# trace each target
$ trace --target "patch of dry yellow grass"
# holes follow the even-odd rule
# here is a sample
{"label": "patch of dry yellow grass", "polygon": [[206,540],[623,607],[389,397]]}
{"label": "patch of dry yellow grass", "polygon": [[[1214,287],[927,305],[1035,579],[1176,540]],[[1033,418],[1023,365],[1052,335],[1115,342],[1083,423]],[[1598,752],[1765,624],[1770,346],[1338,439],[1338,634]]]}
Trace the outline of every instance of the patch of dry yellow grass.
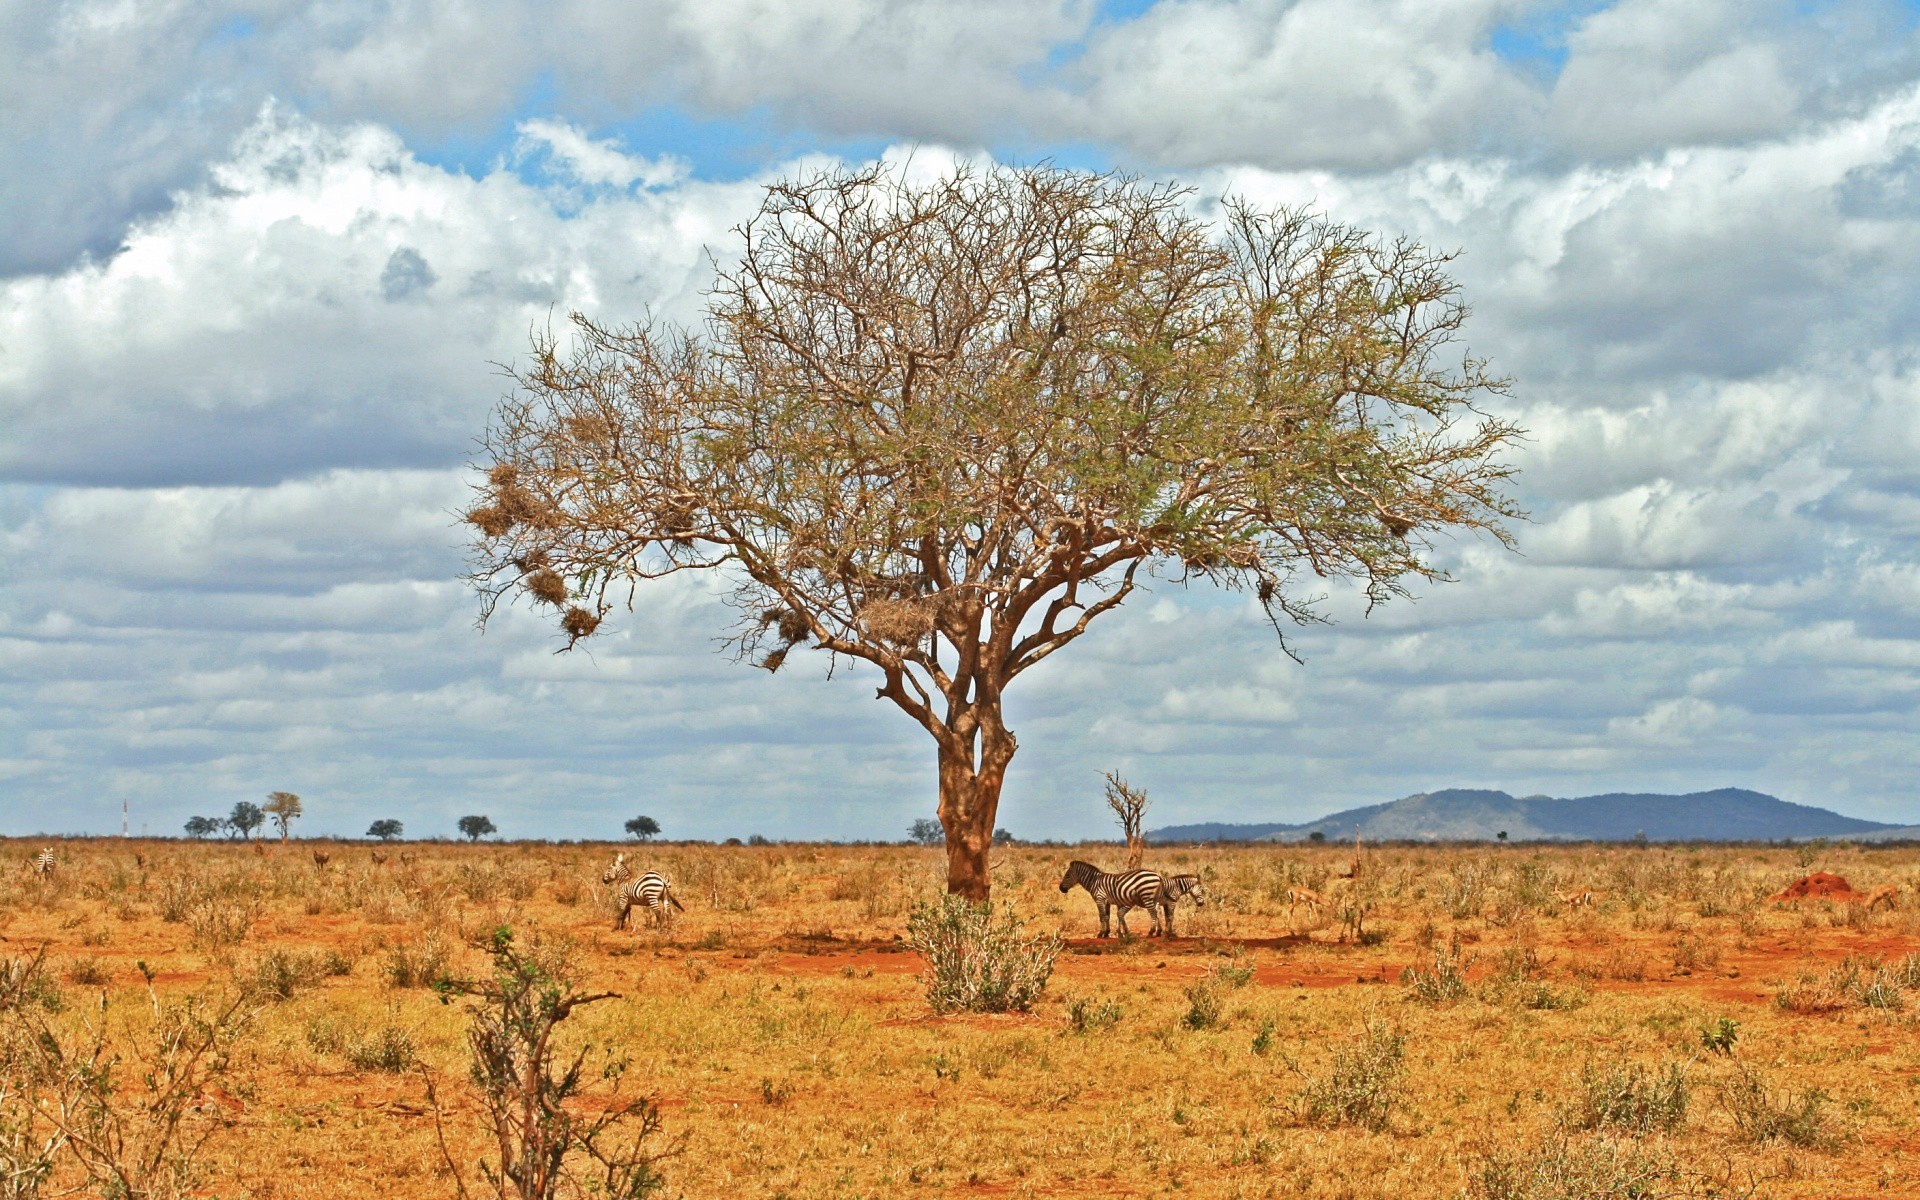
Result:
{"label": "patch of dry yellow grass", "polygon": [[[1096,943],[1091,903],[1055,888],[1070,857],[1119,861],[1116,847],[1013,847],[999,853],[996,899],[1073,939],[1041,1004],[1028,1016],[931,1017],[900,937],[910,905],[938,888],[941,854],[907,847],[640,847],[634,865],[667,873],[688,910],[669,929],[614,933],[601,875],[610,847],[410,845],[382,865],[360,844],[270,846],[66,841],[52,882],[32,880],[24,865],[40,843],[0,843],[0,955],[46,947],[70,1002],[59,1021],[83,1022],[100,992],[116,1006],[147,1004],[142,962],[162,997],[252,985],[264,996],[227,1077],[191,1120],[219,1125],[207,1159],[207,1195],[342,1199],[450,1194],[416,1062],[439,1079],[449,1143],[465,1162],[484,1152],[466,1087],[465,1014],[419,982],[483,969],[467,940],[503,925],[574,939],[584,985],[623,994],[569,1021],[571,1034],[615,1046],[659,1100],[679,1153],[664,1165],[671,1195],[695,1197],[1016,1195],[1371,1196],[1490,1194],[1486,1163],[1540,1145],[1622,1145],[1668,1164],[1667,1187],[1818,1196],[1920,1188],[1920,989],[1842,962],[1895,964],[1920,947],[1920,901],[1872,912],[1846,905],[1773,906],[1762,899],[1805,871],[1802,852],[1748,848],[1382,848],[1367,851],[1359,879],[1342,881],[1348,846],[1151,850],[1146,865],[1203,875],[1210,904],[1180,912],[1181,940]],[[1691,1082],[1691,1105],[1671,1135],[1566,1129],[1594,1066],[1678,1064]],[[1368,1032],[1402,1038],[1401,1089],[1380,1128],[1338,1118],[1330,1079],[1360,1061]],[[1747,1141],[1726,1096],[1751,1077],[1789,1098],[1822,1091],[1823,1139]],[[1863,889],[1920,878],[1920,851],[1827,847],[1817,862]],[[1443,960],[1461,972],[1464,995],[1429,994],[1400,980]],[[1732,1055],[1710,1051],[1700,1033],[1724,1016],[1739,1024]],[[1287,888],[1325,891],[1327,908],[1288,914]],[[1592,889],[1592,907],[1563,907],[1554,892]],[[1214,1015],[1190,1020],[1203,990]]]}

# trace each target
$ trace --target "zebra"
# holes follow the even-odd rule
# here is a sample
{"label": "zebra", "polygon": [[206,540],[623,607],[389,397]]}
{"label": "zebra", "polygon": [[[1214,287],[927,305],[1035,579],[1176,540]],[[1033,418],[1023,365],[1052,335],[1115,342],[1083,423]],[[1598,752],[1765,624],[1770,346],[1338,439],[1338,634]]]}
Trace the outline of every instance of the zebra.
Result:
{"label": "zebra", "polygon": [[652,914],[656,926],[663,926],[670,920],[673,910],[685,911],[684,907],[672,893],[668,879],[658,872],[648,871],[635,879],[623,852],[618,852],[613,863],[602,876],[603,884],[612,884],[631,879],[620,886],[615,894],[616,914],[614,929],[618,930],[627,927],[632,909],[639,906]]}
{"label": "zebra", "polygon": [[1176,936],[1173,927],[1173,917],[1176,904],[1180,898],[1190,896],[1197,907],[1204,907],[1205,897],[1200,876],[1191,874],[1181,874],[1166,878],[1163,882],[1157,905],[1150,908],[1154,925],[1151,934],[1158,935],[1162,933],[1162,913],[1164,912],[1164,936],[1171,937]]}
{"label": "zebra", "polygon": [[50,878],[55,872],[57,865],[56,857],[52,848],[45,848],[34,858],[32,866],[36,875],[42,878]]}
{"label": "zebra", "polygon": [[[1110,937],[1109,910],[1117,907],[1120,931],[1123,936],[1131,936],[1125,924],[1126,911],[1133,908],[1153,910],[1160,904],[1163,891],[1162,877],[1155,872],[1137,868],[1117,874],[1103,872],[1090,862],[1075,860],[1068,866],[1058,888],[1063,895],[1076,886],[1084,887],[1099,908],[1101,938]],[[1159,922],[1156,916],[1154,934],[1159,932]]]}

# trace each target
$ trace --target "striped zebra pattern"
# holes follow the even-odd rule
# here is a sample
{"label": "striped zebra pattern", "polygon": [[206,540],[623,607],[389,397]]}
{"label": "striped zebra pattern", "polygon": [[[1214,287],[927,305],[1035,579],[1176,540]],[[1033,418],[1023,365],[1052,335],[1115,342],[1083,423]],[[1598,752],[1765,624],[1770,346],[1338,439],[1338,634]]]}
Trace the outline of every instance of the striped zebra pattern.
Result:
{"label": "striped zebra pattern", "polygon": [[649,871],[634,879],[623,852],[617,854],[613,864],[602,876],[602,883],[611,884],[630,879],[619,887],[615,895],[616,915],[614,926],[616,930],[627,927],[633,908],[644,908],[651,916],[656,926],[664,926],[671,918],[673,910],[684,911],[684,907],[672,893],[668,879],[658,872]]}
{"label": "striped zebra pattern", "polygon": [[43,877],[49,877],[56,871],[57,861],[52,848],[45,848],[33,859],[33,868],[36,874]]}
{"label": "striped zebra pattern", "polygon": [[[1163,893],[1162,876],[1140,868],[1116,874],[1103,872],[1090,862],[1075,860],[1068,866],[1058,888],[1063,895],[1076,886],[1084,888],[1098,906],[1101,938],[1111,937],[1109,911],[1117,908],[1120,931],[1123,936],[1130,936],[1125,921],[1127,910],[1134,908],[1157,910]],[[1159,922],[1156,915],[1154,932],[1159,933]]]}
{"label": "striped zebra pattern", "polygon": [[1158,905],[1152,910],[1154,922],[1153,934],[1163,934],[1162,915],[1164,913],[1164,936],[1175,937],[1173,926],[1174,909],[1178,900],[1184,897],[1191,897],[1196,907],[1204,907],[1205,897],[1200,876],[1190,874],[1180,874],[1166,878],[1163,882]]}

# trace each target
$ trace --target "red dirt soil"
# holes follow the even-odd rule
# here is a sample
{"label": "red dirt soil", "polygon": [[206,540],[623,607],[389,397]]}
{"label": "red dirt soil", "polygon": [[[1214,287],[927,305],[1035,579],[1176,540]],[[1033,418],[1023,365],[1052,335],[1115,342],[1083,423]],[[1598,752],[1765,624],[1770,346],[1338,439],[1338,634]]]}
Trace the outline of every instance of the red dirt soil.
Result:
{"label": "red dirt soil", "polygon": [[1857,902],[1863,898],[1861,893],[1855,891],[1844,877],[1826,872],[1815,872],[1799,880],[1768,899],[1777,902],[1810,899],[1825,899],[1843,902]]}

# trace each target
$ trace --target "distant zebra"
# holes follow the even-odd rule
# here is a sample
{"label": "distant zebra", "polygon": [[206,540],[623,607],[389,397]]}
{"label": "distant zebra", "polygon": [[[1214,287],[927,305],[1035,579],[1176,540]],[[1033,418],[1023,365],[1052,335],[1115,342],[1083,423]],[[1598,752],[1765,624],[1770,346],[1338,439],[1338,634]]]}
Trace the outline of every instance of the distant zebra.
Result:
{"label": "distant zebra", "polygon": [[684,911],[684,907],[672,893],[668,879],[658,872],[648,871],[635,879],[622,851],[602,877],[602,883],[612,884],[631,879],[620,886],[614,895],[617,912],[614,924],[616,930],[626,927],[632,910],[637,906],[646,910],[652,915],[656,926],[664,926],[671,918],[673,910]]}
{"label": "distant zebra", "polygon": [[1183,897],[1191,897],[1197,907],[1204,907],[1205,899],[1201,878],[1193,873],[1170,876],[1163,881],[1160,895],[1156,906],[1150,909],[1153,919],[1152,934],[1159,935],[1163,933],[1162,916],[1164,912],[1164,936],[1171,937],[1176,936],[1173,927],[1173,916],[1177,901]]}
{"label": "distant zebra", "polygon": [[[1119,930],[1123,936],[1131,936],[1124,921],[1127,911],[1133,908],[1153,910],[1160,904],[1163,888],[1162,876],[1154,872],[1138,868],[1117,874],[1103,872],[1090,862],[1075,860],[1068,867],[1060,882],[1059,889],[1064,895],[1075,886],[1083,887],[1098,906],[1101,938],[1110,937],[1110,909],[1118,909]],[[1159,932],[1157,915],[1153,932]]]}
{"label": "distant zebra", "polygon": [[55,872],[57,865],[56,856],[51,848],[44,848],[33,860],[33,871],[42,878],[50,878]]}

